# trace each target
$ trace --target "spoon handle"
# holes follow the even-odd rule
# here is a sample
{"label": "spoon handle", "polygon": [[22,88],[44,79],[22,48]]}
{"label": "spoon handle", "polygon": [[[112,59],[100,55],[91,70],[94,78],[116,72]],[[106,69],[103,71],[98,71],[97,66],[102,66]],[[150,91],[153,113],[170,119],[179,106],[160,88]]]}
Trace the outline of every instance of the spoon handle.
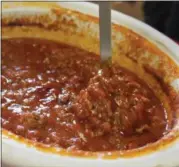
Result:
{"label": "spoon handle", "polygon": [[107,60],[112,56],[111,49],[111,5],[109,1],[105,1],[107,2],[99,2],[99,22],[100,38],[100,50],[101,60],[104,61],[102,60]]}

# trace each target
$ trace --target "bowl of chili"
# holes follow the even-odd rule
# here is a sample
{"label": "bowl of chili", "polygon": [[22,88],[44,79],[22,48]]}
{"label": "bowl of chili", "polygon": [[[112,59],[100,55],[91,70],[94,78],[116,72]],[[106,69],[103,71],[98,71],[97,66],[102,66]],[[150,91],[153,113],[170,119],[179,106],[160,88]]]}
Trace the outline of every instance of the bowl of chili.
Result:
{"label": "bowl of chili", "polygon": [[120,13],[112,11],[112,35],[113,53],[112,60],[106,64],[101,64],[99,57],[99,38],[98,9],[96,5],[85,2],[58,2],[3,2],[2,7],[2,73],[1,77],[2,91],[2,114],[1,118],[2,126],[2,157],[5,164],[20,166],[84,166],[129,166],[135,167],[144,166],[152,167],[159,166],[174,166],[179,165],[179,161],[177,157],[179,150],[178,138],[179,134],[179,109],[179,65],[179,49],[177,45],[165,36],[141,22]]}

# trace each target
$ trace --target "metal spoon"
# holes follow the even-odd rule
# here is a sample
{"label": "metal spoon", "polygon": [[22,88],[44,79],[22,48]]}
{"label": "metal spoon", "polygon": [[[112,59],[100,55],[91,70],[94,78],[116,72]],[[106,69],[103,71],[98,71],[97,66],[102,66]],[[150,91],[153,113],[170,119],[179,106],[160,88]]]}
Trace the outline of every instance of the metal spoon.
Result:
{"label": "metal spoon", "polygon": [[107,60],[112,56],[111,47],[111,6],[110,2],[106,2],[108,1],[104,2],[99,2],[99,21],[100,37],[100,52],[101,60],[103,61]]}

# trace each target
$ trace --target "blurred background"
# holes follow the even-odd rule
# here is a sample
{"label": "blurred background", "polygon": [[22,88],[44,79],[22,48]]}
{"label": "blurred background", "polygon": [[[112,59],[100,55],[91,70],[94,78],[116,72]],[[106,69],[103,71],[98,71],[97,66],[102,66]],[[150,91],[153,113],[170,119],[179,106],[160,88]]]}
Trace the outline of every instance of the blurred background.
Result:
{"label": "blurred background", "polygon": [[142,1],[138,1],[138,2],[131,4],[132,3],[121,2],[123,3],[119,2],[114,2],[112,3],[112,7],[113,9],[121,12],[131,16],[138,19],[143,21],[144,20],[143,9],[143,3]]}

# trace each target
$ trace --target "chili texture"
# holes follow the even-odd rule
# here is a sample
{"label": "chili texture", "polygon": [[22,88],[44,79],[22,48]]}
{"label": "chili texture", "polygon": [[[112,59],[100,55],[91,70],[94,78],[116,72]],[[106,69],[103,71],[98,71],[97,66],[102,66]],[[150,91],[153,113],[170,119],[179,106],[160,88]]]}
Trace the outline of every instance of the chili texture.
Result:
{"label": "chili texture", "polygon": [[77,150],[92,151],[104,151],[125,150],[137,148],[156,141],[163,136],[167,129],[167,115],[165,109],[162,104],[147,84],[131,72],[115,64],[104,66],[100,64],[99,56],[81,49],[67,45],[43,39],[29,38],[17,38],[13,39],[2,39],[2,73],[1,77],[2,89],[2,127],[18,135],[29,139],[35,142],[43,143],[47,145]]}

